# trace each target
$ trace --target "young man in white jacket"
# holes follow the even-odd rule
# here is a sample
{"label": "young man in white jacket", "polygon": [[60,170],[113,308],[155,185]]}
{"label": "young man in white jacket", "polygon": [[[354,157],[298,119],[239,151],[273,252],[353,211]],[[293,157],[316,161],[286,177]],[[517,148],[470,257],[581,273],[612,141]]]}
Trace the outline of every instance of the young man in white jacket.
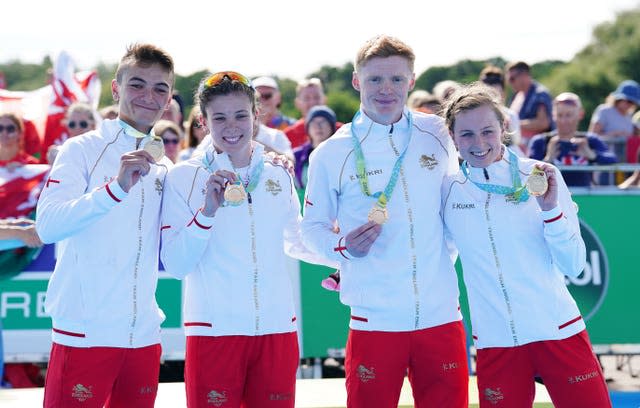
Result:
{"label": "young man in white jacket", "polygon": [[113,96],[119,106],[119,119],[104,121],[99,129],[67,140],[61,147],[37,206],[36,230],[45,243],[58,242],[60,252],[46,295],[45,310],[52,316],[53,342],[45,387],[44,407],[108,406],[115,407],[153,407],[157,390],[160,354],[160,325],[165,317],[155,301],[160,233],[159,217],[163,185],[171,161],[160,155],[153,157],[145,148],[157,154],[161,143],[150,131],[170,103],[174,80],[173,59],[164,51],[152,45],[136,44],[128,48],[119,65],[112,87]]}
{"label": "young man in white jacket", "polygon": [[289,170],[269,160],[262,145],[252,140],[256,121],[255,91],[248,79],[239,73],[227,71],[213,74],[203,80],[196,97],[211,135],[212,142],[202,155],[179,164],[169,172],[162,213],[163,231],[162,260],[168,272],[179,279],[185,279],[184,324],[187,337],[185,373],[188,407],[222,406],[256,408],[294,407],[296,372],[299,359],[294,301],[285,252],[308,262],[338,265],[309,252],[302,244],[299,227],[301,216],[298,196]]}
{"label": "young man in white jacket", "polygon": [[396,407],[404,377],[408,370],[416,406],[467,407],[468,378],[464,330],[459,309],[457,279],[450,254],[444,240],[442,223],[439,213],[441,184],[445,176],[456,172],[457,155],[440,117],[410,112],[405,106],[408,94],[415,82],[413,67],[415,57],[410,47],[395,38],[383,35],[373,38],[362,47],[356,59],[353,87],[360,92],[361,106],[353,121],[317,147],[311,155],[302,227],[304,240],[308,247],[329,258],[341,262],[340,300],[351,308],[350,330],[346,351],[346,382],[349,407]]}
{"label": "young man in white jacket", "polygon": [[533,405],[535,389],[534,376],[542,377],[556,408],[611,406],[599,363],[595,357],[580,313],[564,282],[566,276],[578,276],[585,267],[585,246],[581,237],[576,208],[559,171],[550,164],[519,157],[501,143],[505,132],[505,117],[497,95],[483,84],[464,88],[453,94],[445,111],[446,123],[464,161],[459,172],[444,182],[442,212],[447,232],[459,250],[470,307],[474,341],[478,350],[477,373],[481,407],[525,408]]}

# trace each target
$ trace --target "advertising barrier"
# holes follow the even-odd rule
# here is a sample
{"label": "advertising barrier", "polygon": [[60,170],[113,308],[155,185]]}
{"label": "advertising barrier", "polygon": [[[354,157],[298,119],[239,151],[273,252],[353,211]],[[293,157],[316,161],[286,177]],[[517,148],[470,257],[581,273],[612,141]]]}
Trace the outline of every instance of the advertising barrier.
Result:
{"label": "advertising barrier", "polygon": [[[637,265],[640,261],[637,238],[640,227],[640,191],[621,191],[613,188],[609,190],[583,189],[572,189],[574,200],[579,207],[582,234],[587,248],[587,267],[579,277],[566,281],[583,314],[593,344],[617,344],[640,343],[640,316],[632,303],[640,288],[640,276]],[[55,245],[47,245],[27,268],[13,279],[0,281],[0,314],[2,318],[5,362],[47,362],[51,343],[51,320],[44,312],[44,300],[48,279],[55,263]],[[298,320],[300,329],[302,357],[342,357],[348,331],[349,309],[339,302],[339,294],[322,289],[320,282],[334,269],[301,263],[294,263],[292,275],[299,286]],[[181,323],[182,283],[161,272],[157,293],[157,300],[167,317],[162,326],[163,358],[170,360],[184,360],[184,338]],[[461,303],[466,322],[469,321],[464,288],[460,279]]]}

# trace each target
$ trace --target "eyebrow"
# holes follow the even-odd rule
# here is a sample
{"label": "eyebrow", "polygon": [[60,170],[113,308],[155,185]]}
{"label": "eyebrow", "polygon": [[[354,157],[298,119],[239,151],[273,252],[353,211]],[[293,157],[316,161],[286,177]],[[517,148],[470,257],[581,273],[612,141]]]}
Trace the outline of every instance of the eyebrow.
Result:
{"label": "eyebrow", "polygon": [[[129,81],[127,82],[138,81],[142,82],[146,84],[148,82],[142,78],[134,76],[134,77],[129,78]],[[170,88],[169,84],[165,82],[159,82],[153,85],[156,86],[163,86],[169,88]]]}

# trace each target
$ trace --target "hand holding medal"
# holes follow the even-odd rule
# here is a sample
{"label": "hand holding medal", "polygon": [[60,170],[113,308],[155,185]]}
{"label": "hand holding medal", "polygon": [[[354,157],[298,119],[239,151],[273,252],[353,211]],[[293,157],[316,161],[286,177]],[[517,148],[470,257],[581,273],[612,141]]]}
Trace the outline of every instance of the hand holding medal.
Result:
{"label": "hand holding medal", "polygon": [[237,180],[233,182],[228,182],[224,190],[224,199],[227,204],[231,206],[238,206],[242,204],[245,200],[247,196],[245,189],[240,180]]}
{"label": "hand holding medal", "polygon": [[529,193],[533,196],[542,196],[547,192],[548,188],[548,183],[546,173],[538,167],[534,167],[526,182],[526,186]]}
{"label": "hand holding medal", "polygon": [[229,185],[236,182],[236,175],[232,172],[224,170],[218,170],[211,174],[205,184],[204,196],[204,204],[202,210],[203,215],[210,217],[214,216],[217,210],[225,200],[226,191]]}
{"label": "hand holding medal", "polygon": [[157,136],[152,136],[154,137],[143,146],[143,150],[147,151],[151,155],[155,162],[160,161],[165,154],[164,143],[161,137]]}
{"label": "hand holding medal", "polygon": [[537,163],[533,169],[526,183],[527,188],[530,194],[536,198],[540,207],[544,212],[555,208],[558,204],[558,185],[555,167],[547,163]]}

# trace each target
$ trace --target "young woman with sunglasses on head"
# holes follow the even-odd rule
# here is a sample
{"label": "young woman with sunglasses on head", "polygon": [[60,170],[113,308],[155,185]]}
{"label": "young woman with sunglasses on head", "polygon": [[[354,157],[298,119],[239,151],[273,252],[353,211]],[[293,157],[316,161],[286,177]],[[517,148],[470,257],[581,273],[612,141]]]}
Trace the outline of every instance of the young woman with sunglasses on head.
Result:
{"label": "young woman with sunglasses on head", "polygon": [[202,81],[195,96],[213,141],[204,154],[179,163],[169,172],[165,189],[162,219],[163,241],[161,255],[164,266],[170,274],[185,281],[184,326],[187,335],[185,377],[188,407],[202,407],[219,404],[228,407],[294,407],[296,371],[299,359],[294,302],[285,253],[312,263],[325,263],[324,259],[310,253],[302,244],[299,230],[300,206],[292,177],[286,168],[275,164],[265,155],[263,146],[252,139],[257,113],[254,89],[247,78],[235,72],[226,71],[213,74]]}
{"label": "young woman with sunglasses on head", "polygon": [[477,351],[477,371],[480,407],[527,408],[533,405],[535,390],[534,377],[541,377],[556,407],[611,407],[608,392],[600,366],[594,354],[580,312],[565,283],[565,276],[578,276],[585,267],[586,255],[585,245],[581,237],[576,207],[558,169],[550,164],[518,156],[504,145],[505,117],[498,95],[485,85],[472,85],[453,93],[444,111],[446,124],[464,162],[456,175],[449,176],[443,184],[441,214],[445,223],[445,234],[451,237],[459,251],[471,313],[472,333]]}

